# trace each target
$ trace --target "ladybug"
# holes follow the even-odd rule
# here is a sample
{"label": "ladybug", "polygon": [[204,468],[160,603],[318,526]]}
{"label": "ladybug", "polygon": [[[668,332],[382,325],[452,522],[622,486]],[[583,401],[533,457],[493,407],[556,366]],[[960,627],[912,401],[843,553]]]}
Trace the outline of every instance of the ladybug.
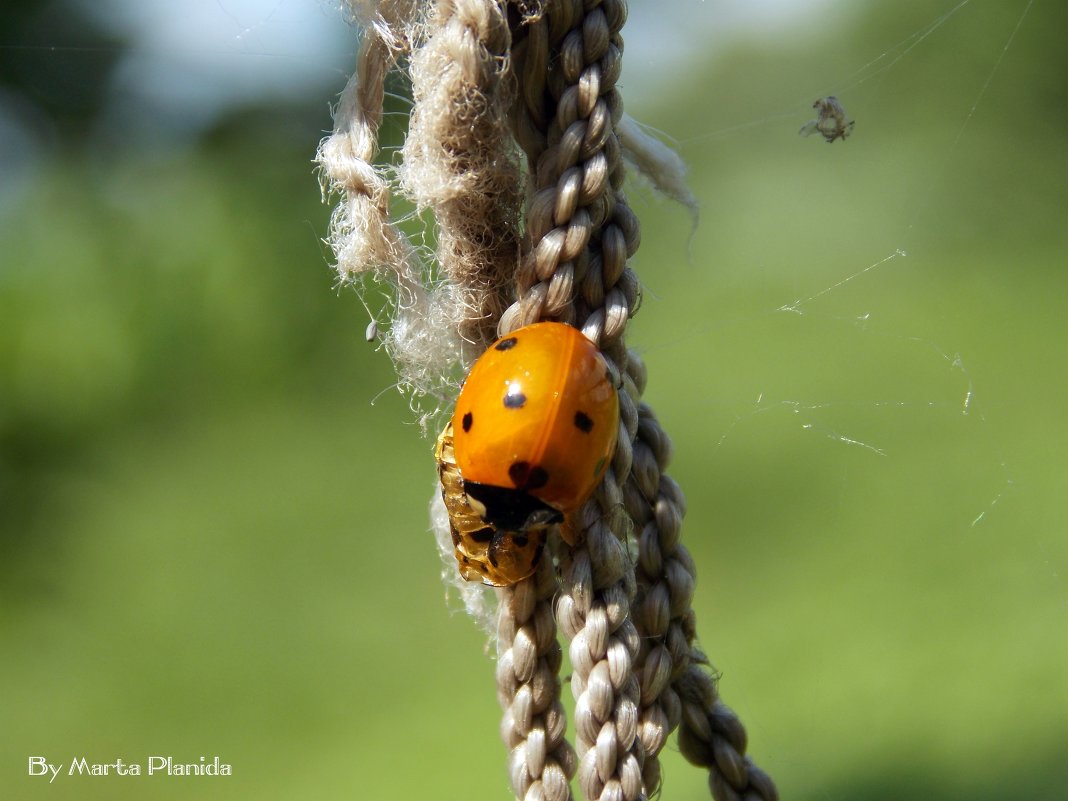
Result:
{"label": "ladybug", "polygon": [[530,575],[536,569],[548,527],[579,507],[599,484],[614,451],[619,423],[618,397],[610,368],[597,348],[578,330],[563,323],[546,322],[529,325],[495,341],[473,365],[461,389],[452,420],[439,439],[437,452],[443,496],[449,513],[456,552],[463,577],[505,587]]}

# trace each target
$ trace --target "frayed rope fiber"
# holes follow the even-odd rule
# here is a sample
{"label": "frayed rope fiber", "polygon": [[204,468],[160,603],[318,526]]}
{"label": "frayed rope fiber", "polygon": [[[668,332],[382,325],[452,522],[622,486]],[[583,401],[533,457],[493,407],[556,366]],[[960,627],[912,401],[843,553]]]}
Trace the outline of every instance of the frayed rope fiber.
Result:
{"label": "frayed rope fiber", "polygon": [[[356,74],[340,99],[333,132],[318,149],[325,192],[340,195],[329,237],[343,281],[370,272],[395,286],[392,319],[383,335],[404,389],[420,393],[448,393],[454,369],[476,357],[495,336],[544,319],[566,322],[582,330],[621,377],[619,440],[603,482],[577,515],[579,536],[573,546],[556,536],[534,576],[496,592],[497,694],[504,711],[500,733],[510,750],[509,775],[516,799],[570,800],[572,778],[589,801],[638,801],[661,790],[660,751],[677,728],[680,750],[690,761],[708,769],[711,794],[718,801],[778,799],[774,783],[746,757],[746,732],[735,714],[719,700],[716,680],[696,642],[694,563],[680,538],[685,505],[680,488],[664,472],[671,458],[671,443],[642,397],[647,378],[644,362],[625,345],[626,325],[640,303],[640,282],[627,264],[640,244],[640,226],[624,195],[625,160],[646,174],[654,186],[695,210],[680,159],[624,116],[618,84],[626,8],[623,0],[448,0],[409,2],[350,2],[348,9],[361,28],[361,51]],[[385,74],[407,64],[414,102],[401,165],[396,170],[375,164]],[[398,191],[434,217],[436,252],[426,254],[409,242],[390,215],[390,194]],[[561,696],[559,628],[568,644],[575,704],[575,748],[568,743]],[[470,584],[462,591],[470,609],[484,614],[489,590]],[[451,561],[447,526],[438,502],[436,527]]]}

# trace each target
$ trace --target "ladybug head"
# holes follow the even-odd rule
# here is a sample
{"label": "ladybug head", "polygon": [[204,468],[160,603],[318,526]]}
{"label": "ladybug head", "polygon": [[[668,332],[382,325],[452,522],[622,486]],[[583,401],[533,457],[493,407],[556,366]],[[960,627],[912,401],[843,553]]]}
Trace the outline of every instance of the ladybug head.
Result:
{"label": "ladybug head", "polygon": [[523,531],[544,527],[563,521],[563,515],[557,510],[526,492],[515,488],[507,488],[474,482],[464,481],[464,487],[470,506],[486,522],[496,528],[504,530]]}

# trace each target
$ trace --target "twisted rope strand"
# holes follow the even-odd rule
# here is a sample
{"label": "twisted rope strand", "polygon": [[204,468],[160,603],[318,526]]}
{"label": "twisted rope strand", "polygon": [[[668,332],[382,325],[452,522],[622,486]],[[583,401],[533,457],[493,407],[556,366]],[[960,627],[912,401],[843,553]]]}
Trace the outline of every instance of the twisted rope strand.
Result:
{"label": "twisted rope strand", "polygon": [[[637,669],[640,678],[641,704],[638,730],[646,753],[644,780],[651,793],[660,787],[661,771],[658,756],[671,732],[678,727],[681,716],[680,701],[670,681],[689,664],[690,642],[679,629],[682,623],[692,624],[693,565],[680,571],[665,562],[657,545],[657,538],[671,539],[677,545],[684,508],[682,493],[670,478],[661,475],[661,458],[665,465],[671,444],[657,425],[650,408],[643,402],[638,409],[637,435],[633,444],[633,468],[624,491],[625,507],[635,526],[638,557],[636,568],[637,592],[634,613],[642,644]],[[646,374],[643,362],[632,351],[628,365],[629,374],[637,389],[644,390]],[[674,582],[658,581],[663,575],[670,575]],[[650,447],[650,439],[657,448]]]}
{"label": "twisted rope strand", "polygon": [[342,279],[350,279],[361,272],[387,264],[396,270],[399,283],[408,292],[422,298],[425,294],[418,268],[409,257],[410,248],[389,219],[389,182],[373,164],[378,150],[378,132],[382,117],[385,78],[393,61],[393,52],[376,27],[370,27],[364,32],[356,70],[345,87],[335,113],[334,132],[321,142],[316,155],[321,171],[324,197],[331,192],[341,193],[342,199],[332,213],[328,241],[337,257],[337,269]]}
{"label": "twisted rope strand", "polygon": [[414,104],[404,148],[403,178],[407,189],[421,207],[431,208],[438,226],[437,260],[453,285],[461,289],[467,310],[460,323],[460,335],[477,355],[493,338],[496,322],[511,297],[511,281],[520,248],[519,227],[521,199],[519,165],[510,141],[509,114],[515,87],[508,64],[512,38],[502,8],[492,0],[442,0],[435,5],[426,43],[414,53],[411,66]]}
{"label": "twisted rope strand", "polygon": [[390,185],[387,171],[374,165],[382,116],[386,75],[412,38],[404,32],[415,23],[402,14],[401,3],[394,3],[383,13],[362,17],[354,4],[350,11],[364,23],[356,70],[346,86],[334,114],[334,132],[321,142],[316,155],[324,197],[335,192],[342,196],[332,214],[327,241],[336,256],[336,269],[342,282],[355,282],[368,270],[396,285],[392,324],[388,332],[378,331],[396,368],[400,386],[411,391],[413,397],[437,392],[447,382],[448,368],[459,348],[452,331],[442,337],[443,321],[453,321],[463,306],[452,300],[456,293],[451,286],[435,288],[425,284],[426,270],[417,250],[389,217]]}
{"label": "twisted rope strand", "polygon": [[709,768],[709,786],[715,801],[778,801],[778,790],[769,775],[754,765],[750,758],[745,755],[747,736],[744,728],[736,714],[719,700],[715,680],[699,666],[707,660],[696,649],[690,667],[674,683],[682,704],[682,721],[679,733],[679,749],[691,763]]}
{"label": "twisted rope strand", "polygon": [[[682,519],[685,513],[685,501],[677,484],[663,472],[671,458],[671,444],[650,408],[643,404],[639,410],[638,436],[634,446],[634,468],[627,490],[627,508],[639,530],[638,539],[636,623],[642,635],[643,651],[641,656],[642,698],[641,734],[647,750],[646,781],[651,788],[658,785],[656,758],[671,731],[680,725],[680,750],[693,763],[710,769],[710,788],[716,801],[740,799],[774,801],[779,797],[773,781],[746,756],[747,738],[742,722],[719,700],[715,680],[706,670],[707,659],[694,645],[696,630],[692,601],[696,578],[694,561],[680,539]],[[639,361],[632,355],[632,369]]]}
{"label": "twisted rope strand", "polygon": [[525,801],[571,801],[570,780],[576,771],[575,752],[565,738],[566,720],[561,700],[559,674],[562,657],[551,606],[558,587],[556,573],[550,559],[544,559],[535,575],[511,587],[497,590],[499,605],[497,637],[498,645],[497,683],[499,701],[505,713],[501,725],[502,738],[511,750],[509,775],[516,798]]}
{"label": "twisted rope strand", "polygon": [[[544,5],[541,19],[530,25],[517,55],[522,71],[515,130],[533,172],[533,193],[526,218],[529,246],[517,277],[518,301],[504,313],[498,330],[503,333],[542,319],[557,319],[579,326],[602,350],[617,372],[625,368],[627,355],[623,338],[626,322],[637,303],[637,282],[625,265],[638,246],[638,225],[621,192],[623,170],[615,126],[623,111],[616,88],[622,46],[619,31],[625,19],[625,6],[616,0],[599,3],[562,2]],[[633,666],[641,645],[629,611],[636,585],[625,547],[632,526],[623,508],[622,487],[631,469],[631,445],[637,429],[636,394],[620,392],[620,435],[611,466],[597,491],[569,524],[574,547],[561,555],[563,582],[555,613],[562,631],[570,641],[579,783],[585,797],[602,801],[634,801],[647,795],[642,780],[643,747],[637,735],[639,685]]]}

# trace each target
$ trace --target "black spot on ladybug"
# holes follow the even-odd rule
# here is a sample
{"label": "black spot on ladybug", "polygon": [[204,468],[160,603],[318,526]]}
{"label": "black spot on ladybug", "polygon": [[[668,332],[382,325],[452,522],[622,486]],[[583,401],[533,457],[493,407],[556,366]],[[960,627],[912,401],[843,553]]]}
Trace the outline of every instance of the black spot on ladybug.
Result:
{"label": "black spot on ladybug", "polygon": [[518,532],[513,535],[513,542],[515,546],[521,548],[526,547],[529,542],[527,535]]}
{"label": "black spot on ladybug", "polygon": [[494,345],[494,349],[500,351],[506,351],[511,349],[518,343],[518,339],[513,336],[501,340]]}
{"label": "black spot on ladybug", "polygon": [[503,403],[506,408],[515,409],[522,408],[528,399],[525,394],[519,391],[510,391],[504,396]]}
{"label": "black spot on ladybug", "polygon": [[544,487],[548,483],[549,477],[548,473],[541,466],[531,466],[527,461],[516,461],[509,468],[509,476],[517,488],[527,491],[534,490]]}
{"label": "black spot on ladybug", "polygon": [[581,432],[588,433],[593,430],[594,423],[592,419],[582,411],[576,411],[574,418],[574,424]]}
{"label": "black spot on ladybug", "polygon": [[494,535],[494,529],[486,527],[470,533],[470,538],[477,543],[485,543],[491,541]]}
{"label": "black spot on ladybug", "polygon": [[473,416],[471,412],[466,412],[462,419],[462,428],[465,433],[470,431],[473,421]]}
{"label": "black spot on ladybug", "polygon": [[509,469],[509,475],[514,484],[520,488],[525,482],[530,470],[530,463],[523,461],[519,461],[512,464]]}

